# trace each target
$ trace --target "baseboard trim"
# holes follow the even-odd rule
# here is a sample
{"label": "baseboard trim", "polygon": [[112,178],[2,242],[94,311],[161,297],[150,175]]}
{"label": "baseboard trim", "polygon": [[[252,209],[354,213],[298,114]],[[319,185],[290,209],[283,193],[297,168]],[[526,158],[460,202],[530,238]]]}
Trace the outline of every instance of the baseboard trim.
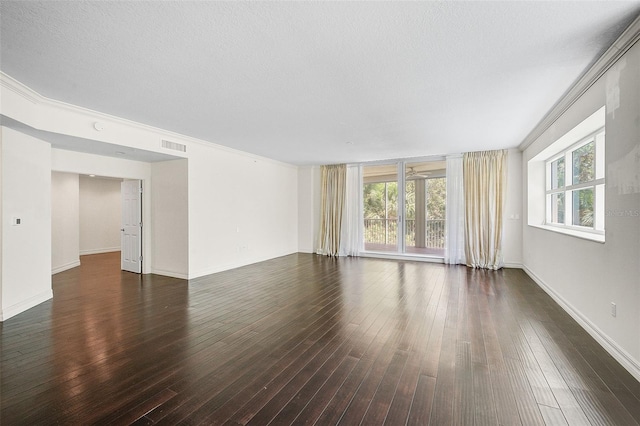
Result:
{"label": "baseboard trim", "polygon": [[524,264],[522,268],[529,277],[553,299],[586,331],[613,357],[633,376],[640,382],[640,362],[634,358],[605,333],[601,330],[560,295],[550,287],[539,277]]}
{"label": "baseboard trim", "polygon": [[173,271],[166,270],[155,268],[151,268],[151,273],[153,274],[165,276],[175,278],[181,279],[188,280],[189,278],[188,274],[181,273]]}
{"label": "baseboard trim", "polygon": [[522,263],[512,262],[505,262],[504,264],[504,268],[523,269],[523,267]]}
{"label": "baseboard trim", "polygon": [[189,279],[193,279],[202,277],[208,275],[245,266],[293,254],[297,253],[297,251],[287,251],[282,253],[265,256],[261,256],[244,260],[245,261],[224,264],[203,269],[200,270],[194,273],[189,272]]}
{"label": "baseboard trim", "polygon": [[443,264],[445,259],[438,257],[419,256],[414,256],[403,254],[392,254],[369,252],[360,252],[358,257],[377,258],[391,260],[414,261],[418,262],[437,263]]}
{"label": "baseboard trim", "polygon": [[52,269],[52,275],[71,269],[77,267],[81,265],[81,264],[79,259],[74,261],[57,267]]}
{"label": "baseboard trim", "polygon": [[52,298],[53,297],[53,293],[51,289],[36,295],[29,298],[0,311],[0,323],[31,308]]}
{"label": "baseboard trim", "polygon": [[86,250],[82,250],[78,253],[81,255],[89,255],[107,253],[120,251],[122,249],[119,247],[112,247],[110,248],[103,248]]}

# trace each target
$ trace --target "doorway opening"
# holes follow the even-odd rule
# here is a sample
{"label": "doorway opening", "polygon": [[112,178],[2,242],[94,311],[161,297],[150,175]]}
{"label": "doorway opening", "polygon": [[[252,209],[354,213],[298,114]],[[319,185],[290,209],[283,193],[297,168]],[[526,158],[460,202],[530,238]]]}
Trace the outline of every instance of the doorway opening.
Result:
{"label": "doorway opening", "polygon": [[[144,237],[142,230],[142,195],[139,190],[143,181],[80,173],[52,171],[52,275],[79,266],[82,256],[114,254],[121,259],[121,270],[142,273],[142,244]],[[125,195],[122,187],[127,184],[135,186],[134,206],[130,207],[131,203],[126,201],[130,197]],[[124,225],[131,225],[133,229],[129,229]],[[132,208],[137,213],[128,212]]]}

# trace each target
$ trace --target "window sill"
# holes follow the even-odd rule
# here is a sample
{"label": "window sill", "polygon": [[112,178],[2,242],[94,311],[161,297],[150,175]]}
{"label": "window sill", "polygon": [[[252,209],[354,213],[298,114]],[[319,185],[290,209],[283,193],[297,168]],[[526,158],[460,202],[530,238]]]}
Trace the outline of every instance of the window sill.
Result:
{"label": "window sill", "polygon": [[530,225],[529,226],[553,232],[567,235],[582,239],[583,239],[600,243],[605,243],[605,234],[599,234],[572,229],[552,226],[546,225]]}

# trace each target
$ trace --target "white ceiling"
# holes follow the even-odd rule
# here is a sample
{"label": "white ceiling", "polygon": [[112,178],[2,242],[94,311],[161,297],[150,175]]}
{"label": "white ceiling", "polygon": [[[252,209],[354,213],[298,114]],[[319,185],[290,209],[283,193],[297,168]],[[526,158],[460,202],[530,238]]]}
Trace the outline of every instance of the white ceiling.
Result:
{"label": "white ceiling", "polygon": [[164,2],[39,2],[1,1],[1,70],[47,97],[294,164],[321,164],[433,155],[517,146],[588,67],[603,53],[640,12],[639,1],[547,2]]}

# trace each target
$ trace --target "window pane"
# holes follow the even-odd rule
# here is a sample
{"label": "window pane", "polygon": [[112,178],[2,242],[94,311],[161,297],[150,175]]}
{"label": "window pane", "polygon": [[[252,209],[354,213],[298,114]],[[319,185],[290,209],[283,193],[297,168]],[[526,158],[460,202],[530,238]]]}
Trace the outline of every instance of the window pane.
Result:
{"label": "window pane", "polygon": [[405,253],[433,255],[444,255],[444,238],[446,178],[446,161],[425,161],[405,164]]}
{"label": "window pane", "polygon": [[564,184],[565,178],[565,161],[563,157],[551,163],[551,189],[555,189],[559,188],[564,187],[565,183]]}
{"label": "window pane", "polygon": [[573,174],[573,178],[572,183],[573,185],[594,180],[595,175],[594,170],[594,162],[595,146],[593,141],[592,141],[572,152]]}
{"label": "window pane", "polygon": [[605,140],[605,132],[596,135],[596,147],[595,151],[596,159],[595,171],[596,175],[595,178],[600,179],[605,177],[605,146],[604,148]]}
{"label": "window pane", "polygon": [[446,200],[446,177],[428,179],[427,194],[427,213],[426,236],[427,247],[441,248],[444,249],[445,241]]}
{"label": "window pane", "polygon": [[398,198],[397,169],[397,164],[370,166],[363,167],[363,204],[364,234],[364,250],[373,251],[392,252],[397,251],[397,215],[398,209],[397,202]]}
{"label": "window pane", "polygon": [[565,199],[565,193],[556,193],[551,195],[551,223],[564,224],[565,220],[565,207],[564,203]]}
{"label": "window pane", "polygon": [[605,185],[596,185],[595,202],[595,214],[594,229],[600,231],[604,231],[605,221]]}
{"label": "window pane", "polygon": [[594,212],[593,208],[594,204],[594,192],[593,188],[582,189],[573,191],[573,216],[572,224],[578,226],[594,227]]}
{"label": "window pane", "polygon": [[[421,203],[424,199],[422,193],[424,190],[424,185],[423,180],[417,182],[413,179],[409,180],[409,173],[405,186],[405,224],[406,228],[405,243],[406,247],[416,247],[416,229],[420,223],[416,223],[416,215],[421,219],[425,216],[421,213],[425,210]],[[416,185],[418,189],[419,194],[416,194]],[[416,205],[416,200],[418,200],[418,205]],[[417,240],[420,240],[419,235]]]}

